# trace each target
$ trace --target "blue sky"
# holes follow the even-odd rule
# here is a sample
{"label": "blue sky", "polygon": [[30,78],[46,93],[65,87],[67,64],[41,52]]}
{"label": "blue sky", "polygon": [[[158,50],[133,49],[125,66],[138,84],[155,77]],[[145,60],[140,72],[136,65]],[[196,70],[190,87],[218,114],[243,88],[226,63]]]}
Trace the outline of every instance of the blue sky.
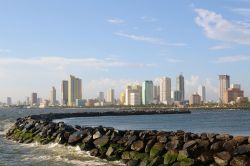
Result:
{"label": "blue sky", "polygon": [[0,0],[0,100],[5,101],[6,96],[11,96],[14,100],[23,99],[34,91],[44,98],[48,98],[50,87],[55,86],[58,92],[58,99],[60,99],[60,86],[61,80],[69,78],[69,74],[73,74],[83,79],[84,98],[95,97],[99,91],[105,91],[112,86],[116,90],[117,95],[128,83],[141,82],[148,79],[157,81],[160,76],[167,76],[172,78],[172,89],[175,90],[175,77],[182,72],[185,78],[186,88],[186,97],[197,90],[198,86],[202,84],[206,85],[209,100],[218,100],[218,74],[227,74],[231,75],[231,82],[241,84],[246,96],[250,96],[250,79],[249,75],[250,69],[250,0],[244,0],[178,0],[174,1],[158,0],[129,0],[123,1],[109,0],[105,1],[97,0],[36,0],[12,1]]}

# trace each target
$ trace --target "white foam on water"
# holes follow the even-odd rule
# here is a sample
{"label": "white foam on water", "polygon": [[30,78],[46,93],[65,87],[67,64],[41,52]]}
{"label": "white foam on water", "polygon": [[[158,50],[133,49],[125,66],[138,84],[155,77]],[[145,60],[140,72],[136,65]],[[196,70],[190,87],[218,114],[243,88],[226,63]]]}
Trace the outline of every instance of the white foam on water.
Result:
{"label": "white foam on water", "polygon": [[14,124],[14,122],[8,119],[7,119],[0,121],[0,135],[5,135],[8,131]]}

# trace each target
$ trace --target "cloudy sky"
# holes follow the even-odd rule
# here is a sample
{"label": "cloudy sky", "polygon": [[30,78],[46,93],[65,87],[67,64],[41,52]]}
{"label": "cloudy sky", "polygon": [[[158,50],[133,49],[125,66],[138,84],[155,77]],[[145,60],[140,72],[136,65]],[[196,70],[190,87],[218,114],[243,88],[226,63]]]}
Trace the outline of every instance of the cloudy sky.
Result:
{"label": "cloudy sky", "polygon": [[[30,96],[31,92],[38,92],[39,97],[48,98],[51,86],[55,86],[58,92],[60,89],[61,80],[68,79],[70,73],[83,79],[84,98],[96,97],[98,91],[105,91],[111,87],[115,89],[117,95],[129,83],[139,83],[145,80],[153,80],[157,81],[159,77],[167,76],[172,78],[172,89],[175,90],[175,77],[182,72],[185,78],[186,97],[197,90],[198,86],[202,84],[206,85],[209,100],[218,100],[218,74],[230,74],[232,83],[240,83],[245,91],[246,96],[250,96],[250,0],[177,0],[173,1],[159,0],[128,0],[124,1],[110,0],[103,1],[93,0],[26,0],[22,1],[18,0],[0,0],[0,101],[6,101],[6,96],[11,96],[14,101]],[[60,91],[58,93],[58,99],[60,99]]]}

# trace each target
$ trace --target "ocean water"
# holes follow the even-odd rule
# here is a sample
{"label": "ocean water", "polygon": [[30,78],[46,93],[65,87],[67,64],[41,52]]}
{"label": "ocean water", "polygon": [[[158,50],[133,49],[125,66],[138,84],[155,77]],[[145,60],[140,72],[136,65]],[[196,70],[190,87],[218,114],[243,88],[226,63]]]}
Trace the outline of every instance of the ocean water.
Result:
{"label": "ocean water", "polygon": [[108,127],[113,127],[117,129],[126,130],[132,129],[139,130],[154,130],[171,131],[182,130],[187,132],[200,133],[204,132],[215,133],[228,133],[232,135],[241,135],[250,136],[250,124],[249,126],[250,118],[250,110],[234,110],[212,111],[201,111],[194,111],[190,114],[175,114],[153,115],[144,115],[122,116],[114,116],[92,117],[85,117],[75,118],[59,119],[54,121],[63,121],[66,123],[73,125],[92,126],[96,126],[100,125]]}
{"label": "ocean water", "polygon": [[[69,124],[85,126],[95,126],[102,125],[108,127],[112,127],[123,130],[130,129],[136,129],[140,130],[142,129],[170,131],[183,130],[198,133],[205,132],[228,133],[234,135],[243,135],[250,136],[250,127],[249,123],[250,119],[250,110],[234,110],[212,111],[201,111],[194,111],[190,114],[180,114],[158,115],[123,116],[119,116],[89,117],[75,118],[59,119],[54,121],[63,121]],[[86,152],[80,151],[79,147],[66,147],[56,144],[40,145],[35,143],[31,144],[21,144],[5,139],[5,134],[8,129],[15,121],[15,119],[33,114],[40,114],[52,112],[70,112],[93,111],[110,111],[110,109],[46,109],[0,109],[0,166],[21,166],[26,165],[49,166],[60,166],[75,165],[80,166],[115,165],[123,165],[119,162],[110,162],[93,157],[92,157]]]}

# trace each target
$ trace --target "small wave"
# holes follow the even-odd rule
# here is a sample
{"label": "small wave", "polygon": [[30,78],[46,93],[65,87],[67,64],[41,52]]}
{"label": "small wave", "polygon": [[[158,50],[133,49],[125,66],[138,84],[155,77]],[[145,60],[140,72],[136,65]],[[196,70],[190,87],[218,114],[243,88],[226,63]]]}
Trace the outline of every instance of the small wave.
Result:
{"label": "small wave", "polygon": [[1,121],[0,122],[0,135],[5,135],[11,126],[13,126],[14,122],[12,120],[6,119]]}

